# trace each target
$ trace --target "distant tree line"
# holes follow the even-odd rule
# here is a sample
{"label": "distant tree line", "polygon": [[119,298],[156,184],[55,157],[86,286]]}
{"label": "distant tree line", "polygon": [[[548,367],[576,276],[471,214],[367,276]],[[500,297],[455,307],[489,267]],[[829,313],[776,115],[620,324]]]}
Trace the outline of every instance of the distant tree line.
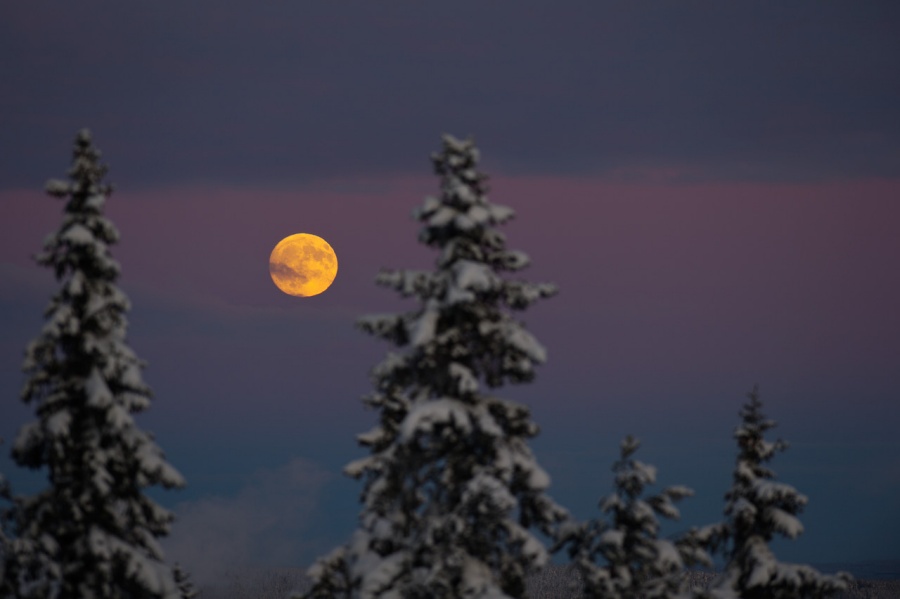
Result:
{"label": "distant tree line", "polygon": [[[493,599],[525,597],[527,577],[547,565],[551,553],[565,551],[579,574],[576,594],[590,598],[619,599],[694,597],[700,599],[824,597],[847,588],[849,574],[825,575],[806,565],[779,563],[768,546],[775,537],[795,538],[803,529],[798,517],[808,498],[776,478],[767,464],[787,444],[765,438],[775,423],[764,415],[757,388],[750,391],[735,432],[737,459],[721,522],[690,530],[673,538],[660,538],[660,519],[678,519],[677,503],[694,492],[677,484],[648,495],[657,478],[656,468],[635,458],[640,442],[626,435],[614,468],[613,491],[599,501],[600,516],[582,523],[547,495],[550,477],[538,464],[527,443],[539,432],[526,406],[494,395],[505,383],[530,383],[547,353],[514,314],[556,293],[556,286],[508,277],[529,265],[527,254],[509,249],[498,227],[513,218],[513,209],[489,202],[487,176],[478,169],[480,154],[473,141],[446,136],[432,159],[440,193],[426,198],[413,214],[420,223],[419,241],[438,252],[434,271],[382,271],[376,282],[418,302],[409,312],[361,317],[359,328],[395,346],[372,371],[373,390],[364,403],[378,412],[378,425],[357,437],[369,455],[347,465],[344,472],[363,481],[359,526],[348,541],[310,567],[311,586],[297,599]],[[77,134],[68,180],[50,180],[46,192],[65,201],[63,223],[37,256],[38,263],[51,269],[60,285],[45,312],[45,326],[25,351],[23,401],[34,407],[35,420],[23,426],[11,450],[18,466],[46,471],[48,488],[32,496],[16,496],[0,476],[0,598],[188,599],[198,594],[185,571],[166,562],[157,540],[166,535],[174,516],[145,495],[147,487],[179,488],[185,482],[150,436],[132,418],[150,405],[150,391],[141,377],[143,364],[125,342],[128,300],[115,284],[121,268],[108,251],[119,235],[103,211],[112,190],[88,130]],[[686,583],[685,570],[698,565],[711,567],[717,555],[726,565],[711,589],[691,590]],[[553,541],[549,548],[536,536],[539,532]]]}

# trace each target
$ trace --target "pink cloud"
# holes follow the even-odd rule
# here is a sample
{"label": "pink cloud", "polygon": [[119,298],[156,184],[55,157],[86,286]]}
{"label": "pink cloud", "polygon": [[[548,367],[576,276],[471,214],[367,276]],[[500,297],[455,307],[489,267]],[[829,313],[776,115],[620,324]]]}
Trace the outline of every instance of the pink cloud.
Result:
{"label": "pink cloud", "polygon": [[[546,374],[587,381],[597,374],[627,383],[646,381],[645,371],[671,377],[700,377],[711,372],[732,372],[750,385],[760,373],[814,377],[826,372],[882,376],[900,333],[895,307],[900,303],[900,281],[893,275],[900,239],[896,234],[900,180],[875,180],[809,185],[771,184],[656,184],[587,179],[496,177],[492,179],[491,200],[514,207],[518,216],[505,230],[511,247],[529,252],[533,265],[524,277],[557,282],[562,292],[525,316],[551,352]],[[109,215],[123,233],[115,254],[123,264],[124,290],[237,322],[267,322],[275,318],[340,318],[349,323],[361,313],[395,309],[402,305],[391,292],[377,289],[371,281],[380,267],[429,268],[434,254],[416,242],[418,226],[409,215],[424,195],[436,193],[436,180],[424,177],[323,182],[299,189],[241,189],[177,188],[135,193],[119,190],[109,202]],[[339,271],[332,289],[320,296],[301,301],[281,294],[268,279],[267,257],[278,239],[295,232],[311,232],[326,238],[338,253]],[[0,248],[5,259],[24,266],[44,235],[58,226],[60,203],[33,192],[4,192],[0,197],[7,211]]]}

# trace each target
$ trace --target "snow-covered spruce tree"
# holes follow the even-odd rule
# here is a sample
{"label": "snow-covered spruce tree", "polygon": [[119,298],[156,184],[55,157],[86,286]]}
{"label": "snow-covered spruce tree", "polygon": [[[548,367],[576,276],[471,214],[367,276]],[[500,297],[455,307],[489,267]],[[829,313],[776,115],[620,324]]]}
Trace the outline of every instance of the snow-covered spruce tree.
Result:
{"label": "snow-covered spruce tree", "polygon": [[102,212],[112,187],[102,182],[106,171],[86,129],[76,136],[69,181],[51,180],[47,185],[48,194],[66,200],[62,227],[48,238],[36,261],[53,269],[60,286],[45,312],[46,323],[38,337],[27,346],[24,368],[28,378],[21,397],[35,408],[37,419],[22,428],[13,448],[13,458],[23,467],[48,470],[49,487],[34,496],[18,498],[15,519],[16,543],[34,558],[29,569],[20,573],[19,594],[24,596],[72,598],[179,598],[172,569],[165,563],[157,539],[166,534],[173,516],[143,493],[148,486],[180,487],[184,479],[166,460],[151,435],[138,428],[132,415],[149,407],[150,391],[141,378],[142,363],[126,343],[126,314],[130,303],[115,284],[121,270],[107,248],[118,240],[118,232]]}
{"label": "snow-covered spruce tree", "polygon": [[714,599],[785,599],[823,597],[846,588],[850,578],[849,574],[825,575],[808,565],[782,563],[777,560],[768,545],[776,535],[792,539],[801,534],[803,528],[797,516],[808,500],[792,486],[775,481],[775,473],[765,465],[777,453],[785,450],[788,446],[783,440],[767,441],[764,434],[777,424],[763,415],[758,389],[754,387],[740,413],[742,422],[733,433],[738,445],[738,456],[731,489],[726,494],[725,521],[709,528],[726,562],[725,570],[709,593]]}
{"label": "snow-covered spruce tree", "polygon": [[545,564],[549,553],[530,528],[552,535],[568,514],[545,494],[550,478],[537,464],[526,442],[539,432],[525,406],[490,395],[486,389],[533,380],[535,365],[545,360],[545,350],[511,314],[555,293],[555,286],[502,278],[503,271],[517,271],[529,264],[526,254],[506,249],[504,236],[494,228],[514,216],[511,209],[488,202],[486,176],[477,169],[479,153],[471,140],[462,141],[446,135],[440,152],[431,157],[440,182],[440,197],[427,197],[413,215],[422,225],[419,240],[438,251],[435,271],[382,271],[376,281],[420,302],[417,308],[409,313],[362,317],[359,327],[400,347],[372,370],[375,390],[365,402],[380,411],[380,424],[357,439],[371,454],[346,466],[347,474],[364,480],[359,527],[348,544],[317,563],[309,572],[314,584],[306,597],[477,598],[523,597],[526,573]]}
{"label": "snow-covered spruce tree", "polygon": [[622,441],[620,458],[613,466],[615,477],[614,491],[600,500],[599,505],[604,518],[583,523],[569,530],[559,542],[568,546],[570,557],[583,578],[578,593],[587,599],[658,599],[690,596],[686,587],[685,568],[695,564],[712,565],[703,543],[702,533],[694,529],[674,540],[659,539],[660,524],[658,518],[677,519],[680,514],[674,502],[694,494],[692,490],[683,486],[671,486],[652,496],[644,498],[645,488],[656,481],[656,468],[633,458],[640,444],[634,437],[628,436]]}

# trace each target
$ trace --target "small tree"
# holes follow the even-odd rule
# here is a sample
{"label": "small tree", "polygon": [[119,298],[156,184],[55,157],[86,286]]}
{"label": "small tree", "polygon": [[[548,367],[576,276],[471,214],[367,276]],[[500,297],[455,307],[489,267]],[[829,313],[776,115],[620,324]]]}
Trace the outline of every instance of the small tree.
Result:
{"label": "small tree", "polygon": [[363,317],[359,324],[363,330],[401,347],[373,369],[375,391],[365,402],[380,411],[380,425],[357,438],[372,454],[347,466],[346,473],[365,480],[360,526],[349,543],[318,563],[308,572],[315,583],[306,597],[416,598],[523,597],[527,572],[546,563],[548,551],[529,529],[534,528],[550,535],[567,514],[544,494],[550,479],[535,461],[526,441],[539,432],[525,406],[489,395],[485,388],[533,380],[535,365],[545,360],[545,350],[511,314],[555,293],[555,286],[503,279],[499,273],[523,269],[529,262],[524,253],[506,250],[504,236],[494,227],[512,218],[513,210],[488,202],[486,176],[477,170],[479,154],[473,142],[444,136],[442,151],[432,157],[436,173],[441,179],[441,197],[428,197],[414,215],[422,224],[419,240],[439,251],[436,271],[382,271],[376,282],[419,300],[419,307],[409,313]]}
{"label": "small tree", "polygon": [[173,575],[179,591],[181,599],[193,599],[197,597],[199,593],[191,579],[189,574],[177,563],[173,566]]}
{"label": "small tree", "polygon": [[671,486],[652,496],[644,498],[645,488],[656,481],[656,468],[632,458],[641,443],[633,437],[628,435],[622,442],[620,459],[614,463],[615,487],[613,492],[600,500],[599,506],[606,520],[593,520],[572,528],[561,544],[569,544],[569,553],[583,580],[582,596],[588,599],[643,599],[683,597],[687,595],[685,567],[696,564],[712,565],[704,549],[701,532],[693,530],[673,541],[659,538],[659,518],[676,519],[681,515],[674,503],[693,494],[692,490],[683,486]]}
{"label": "small tree", "polygon": [[69,181],[53,180],[47,184],[48,194],[66,200],[62,227],[48,238],[36,261],[52,269],[61,286],[45,311],[46,323],[38,337],[27,347],[24,369],[28,376],[22,400],[34,406],[37,419],[22,428],[13,448],[13,458],[23,467],[48,470],[49,487],[34,496],[17,499],[14,517],[17,547],[32,558],[17,577],[17,593],[39,597],[150,598],[177,598],[178,591],[171,568],[165,564],[157,539],[166,534],[173,516],[143,493],[148,486],[181,487],[185,481],[167,461],[151,435],[138,428],[132,416],[150,406],[150,391],[140,376],[143,364],[125,342],[128,300],[115,284],[121,270],[107,250],[118,238],[118,232],[102,212],[112,187],[102,182],[106,171],[86,129],[77,135]]}
{"label": "small tree", "polygon": [[763,415],[758,389],[754,387],[740,412],[742,422],[733,433],[739,448],[731,489],[726,494],[725,521],[710,528],[715,543],[726,560],[725,571],[710,591],[710,596],[719,599],[784,599],[802,597],[823,597],[846,588],[851,576],[843,571],[834,576],[825,575],[808,565],[782,563],[777,560],[768,545],[776,535],[792,539],[802,533],[803,527],[797,516],[809,500],[793,487],[775,480],[775,473],[764,465],[788,446],[783,440],[767,441],[764,435],[777,424]]}

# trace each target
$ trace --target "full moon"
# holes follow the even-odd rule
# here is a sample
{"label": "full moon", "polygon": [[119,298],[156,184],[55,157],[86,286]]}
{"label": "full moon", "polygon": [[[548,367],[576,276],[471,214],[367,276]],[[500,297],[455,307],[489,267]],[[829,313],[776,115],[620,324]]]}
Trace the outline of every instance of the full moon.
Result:
{"label": "full moon", "polygon": [[332,283],[336,276],[338,267],[337,258],[333,248],[322,238],[312,234],[300,233],[286,237],[279,242],[272,251],[269,260],[269,271],[274,284],[282,291],[287,294],[300,297],[308,297],[317,295],[325,291]]}

